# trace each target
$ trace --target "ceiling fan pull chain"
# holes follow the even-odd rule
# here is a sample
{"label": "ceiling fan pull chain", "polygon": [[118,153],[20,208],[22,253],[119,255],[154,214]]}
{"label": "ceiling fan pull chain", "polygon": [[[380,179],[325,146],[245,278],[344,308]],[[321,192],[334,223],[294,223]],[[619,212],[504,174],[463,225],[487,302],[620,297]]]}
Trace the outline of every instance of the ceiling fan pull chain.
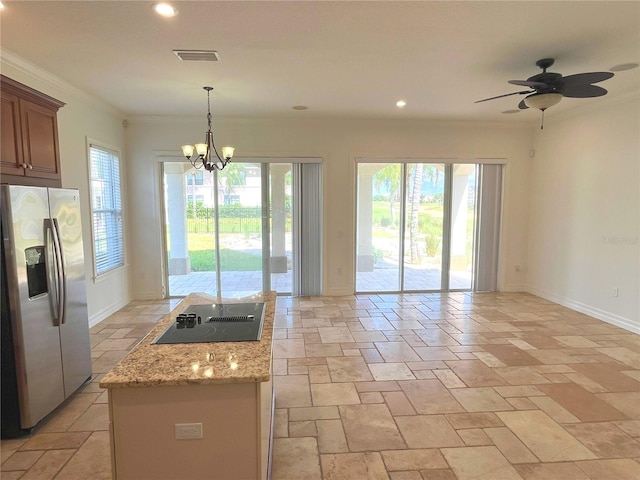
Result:
{"label": "ceiling fan pull chain", "polygon": [[542,115],[541,126],[541,130],[543,130],[544,120],[544,116],[545,110],[542,110]]}

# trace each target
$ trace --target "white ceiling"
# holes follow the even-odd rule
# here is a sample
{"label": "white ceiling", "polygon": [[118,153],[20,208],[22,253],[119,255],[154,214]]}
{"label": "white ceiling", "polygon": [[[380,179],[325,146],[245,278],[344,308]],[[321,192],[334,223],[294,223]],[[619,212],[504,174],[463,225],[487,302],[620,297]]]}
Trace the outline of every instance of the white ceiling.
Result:
{"label": "white ceiling", "polygon": [[[447,1],[378,1],[366,2],[344,1],[175,1],[180,14],[167,20],[154,14],[151,1],[7,1],[0,15],[1,45],[4,53],[13,53],[116,107],[127,115],[194,115],[206,112],[204,85],[213,85],[212,109],[215,116],[345,116],[379,118],[423,118],[449,120],[539,121],[539,112],[530,110],[507,116],[500,112],[515,108],[522,97],[518,95],[479,104],[475,100],[523,90],[506,82],[510,79],[523,79],[540,72],[534,61],[548,56],[557,59],[551,70],[566,75],[590,71],[606,71],[615,65],[640,61],[640,2],[553,1],[469,2]],[[565,99],[552,109],[557,113],[590,102],[602,102],[640,89],[640,69],[617,73],[614,78],[600,84],[609,90],[607,97],[592,99]],[[182,62],[172,53],[172,49],[216,49],[221,55],[221,62]],[[409,103],[401,110],[394,106],[400,97]],[[307,111],[291,110],[293,105],[308,105]]]}

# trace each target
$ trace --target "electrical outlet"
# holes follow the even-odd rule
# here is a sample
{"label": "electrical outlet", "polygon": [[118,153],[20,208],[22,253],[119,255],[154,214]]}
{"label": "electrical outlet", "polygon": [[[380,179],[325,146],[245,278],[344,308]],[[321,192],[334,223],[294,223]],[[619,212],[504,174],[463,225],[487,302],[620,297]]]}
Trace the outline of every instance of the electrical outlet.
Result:
{"label": "electrical outlet", "polygon": [[619,293],[619,291],[618,287],[613,287],[612,292],[612,296],[614,297],[618,297]]}
{"label": "electrical outlet", "polygon": [[203,438],[203,434],[202,423],[189,423],[187,424],[175,424],[175,438],[179,440],[192,439],[198,439]]}

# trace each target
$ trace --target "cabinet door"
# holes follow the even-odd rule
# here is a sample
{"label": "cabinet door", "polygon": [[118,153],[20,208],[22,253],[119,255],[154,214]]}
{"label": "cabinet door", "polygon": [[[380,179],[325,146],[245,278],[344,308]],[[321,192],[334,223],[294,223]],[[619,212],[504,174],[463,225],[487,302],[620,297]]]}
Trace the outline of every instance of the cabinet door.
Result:
{"label": "cabinet door", "polygon": [[19,103],[18,97],[5,91],[1,91],[1,115],[0,119],[1,131],[1,145],[0,170],[3,175],[24,175],[21,134]]}
{"label": "cabinet door", "polygon": [[21,99],[20,106],[22,125],[23,149],[24,161],[27,165],[26,175],[42,178],[60,179],[60,171],[56,112],[35,103]]}

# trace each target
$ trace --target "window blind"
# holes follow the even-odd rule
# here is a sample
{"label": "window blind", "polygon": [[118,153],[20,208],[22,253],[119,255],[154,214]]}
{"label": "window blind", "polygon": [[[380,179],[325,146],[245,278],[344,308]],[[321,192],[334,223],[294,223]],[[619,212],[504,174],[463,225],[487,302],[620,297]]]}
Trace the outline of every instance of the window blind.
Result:
{"label": "window blind", "polygon": [[293,296],[322,295],[322,165],[318,163],[311,163],[297,164],[293,163],[294,211],[293,224],[294,238],[294,265],[299,265],[293,272]]}
{"label": "window blind", "polygon": [[124,265],[124,251],[122,217],[120,166],[119,157],[117,153],[95,145],[90,145],[90,180],[94,261],[95,275],[98,276],[113,269]]}
{"label": "window blind", "polygon": [[502,165],[482,165],[480,167],[480,173],[478,181],[478,203],[479,211],[476,235],[477,242],[474,277],[474,291],[498,291],[498,269],[502,192]]}

